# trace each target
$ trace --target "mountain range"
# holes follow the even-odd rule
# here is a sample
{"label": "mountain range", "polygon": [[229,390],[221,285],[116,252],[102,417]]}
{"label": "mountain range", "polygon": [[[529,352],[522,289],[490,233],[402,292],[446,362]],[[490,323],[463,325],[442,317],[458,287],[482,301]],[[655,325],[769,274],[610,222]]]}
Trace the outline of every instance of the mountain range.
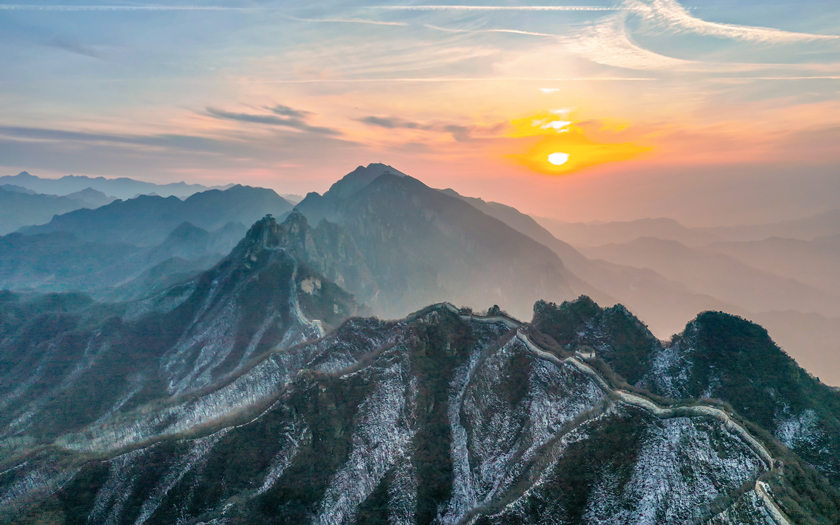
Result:
{"label": "mountain range", "polygon": [[314,258],[311,228],[299,212],[280,223],[269,216],[257,222],[227,257],[202,275],[143,300],[107,306],[73,294],[28,297],[7,293],[2,299],[2,387],[4,403],[0,428],[0,517],[15,522],[109,522],[448,523],[531,523],[539,519],[560,523],[834,523],[840,516],[838,414],[840,394],[813,379],[775,346],[761,327],[725,313],[702,313],[674,340],[664,345],[621,305],[603,309],[586,297],[559,305],[537,301],[532,323],[521,323],[494,306],[484,315],[441,302],[394,321],[355,316],[365,309],[302,257]]}
{"label": "mountain range", "polygon": [[[355,170],[337,182],[323,195],[311,193],[294,208],[308,219],[315,244],[321,247],[318,260],[332,260],[329,268],[320,269],[383,317],[400,317],[433,302],[452,301],[470,305],[504,304],[513,315],[527,317],[536,299],[568,300],[582,293],[608,305],[620,301],[644,318],[655,335],[664,339],[677,332],[686,319],[703,310],[721,309],[765,323],[776,340],[827,381],[840,382],[840,362],[833,336],[832,320],[840,319],[840,291],[834,286],[836,264],[833,237],[818,237],[810,240],[720,241],[724,234],[713,235],[669,220],[595,224],[591,242],[576,247],[556,237],[532,218],[514,208],[460,195],[452,190],[437,190],[387,165],[373,164]],[[282,219],[293,205],[270,190],[238,186],[198,193],[182,201],[174,197],[142,196],[95,209],[79,210],[57,216],[45,225],[23,227],[19,233],[0,239],[0,285],[21,291],[83,291],[105,300],[132,299],[153,292],[210,267],[242,237],[249,224],[268,212]],[[633,237],[646,230],[664,237]],[[805,223],[825,225],[822,215]],[[341,251],[324,258],[327,250]],[[597,245],[602,240],[623,241]],[[668,235],[686,240],[667,240]]]}
{"label": "mountain range", "polygon": [[[771,331],[735,314],[705,288],[739,303],[830,309],[833,305],[795,303],[801,296],[823,297],[805,284],[755,270],[736,256],[710,250],[719,243],[744,243],[717,236],[707,244],[645,239],[582,247],[580,251],[514,208],[433,188],[389,166],[373,163],[350,172],[323,194],[310,193],[294,207],[273,191],[239,186],[197,193],[186,199],[143,196],[64,214],[0,239],[0,283],[14,290],[0,291],[0,523],[567,523],[836,524],[840,519],[840,392],[806,371],[775,340],[774,328],[788,323],[792,334],[817,313],[768,309]],[[679,324],[669,339],[646,326],[647,315],[657,316],[656,325]],[[778,282],[788,282],[789,303],[771,294]],[[736,276],[727,286],[715,290],[715,272]],[[665,264],[649,258],[666,250]]]}

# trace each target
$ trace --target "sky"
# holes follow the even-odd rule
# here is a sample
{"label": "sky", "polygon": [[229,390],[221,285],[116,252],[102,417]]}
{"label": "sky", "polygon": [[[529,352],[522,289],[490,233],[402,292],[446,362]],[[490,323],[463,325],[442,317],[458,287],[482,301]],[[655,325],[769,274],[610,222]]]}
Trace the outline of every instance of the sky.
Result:
{"label": "sky", "polygon": [[695,3],[661,0],[448,3],[366,1],[66,2],[0,2],[0,174],[24,170],[40,175],[128,176],[158,182],[241,183],[275,188],[282,193],[320,192],[357,165],[383,161],[432,185],[510,204],[535,215],[585,221],[670,216],[692,225],[762,222],[805,216],[840,206],[840,4],[836,0],[790,1],[707,0]]}

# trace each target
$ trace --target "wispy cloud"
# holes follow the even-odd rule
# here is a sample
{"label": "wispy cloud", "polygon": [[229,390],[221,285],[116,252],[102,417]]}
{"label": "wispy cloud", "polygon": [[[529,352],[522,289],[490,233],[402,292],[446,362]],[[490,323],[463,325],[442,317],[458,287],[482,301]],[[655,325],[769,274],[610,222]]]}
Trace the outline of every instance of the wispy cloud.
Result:
{"label": "wispy cloud", "polygon": [[296,109],[290,107],[285,105],[278,104],[273,106],[266,107],[270,112],[286,117],[290,117],[302,119],[312,115],[312,112],[304,110]]}
{"label": "wispy cloud", "polygon": [[303,132],[325,135],[337,136],[343,134],[339,130],[326,127],[311,125],[302,118],[310,114],[308,112],[297,110],[282,105],[271,108],[272,114],[258,114],[234,112],[210,107],[206,108],[206,113],[213,118],[249,123],[281,127]]}
{"label": "wispy cloud", "polygon": [[389,129],[406,129],[427,131],[449,133],[457,141],[462,142],[470,139],[472,128],[468,126],[440,123],[421,123],[397,117],[366,116],[358,120],[369,125]]}
{"label": "wispy cloud", "polygon": [[[592,76],[569,76],[565,77],[559,76],[511,76],[441,77],[390,77],[368,78],[337,78],[333,79],[325,78],[299,79],[275,79],[253,80],[254,83],[276,84],[377,84],[400,83],[464,83],[513,82],[613,82],[636,81],[653,81],[658,79],[651,77],[606,75],[596,75]],[[544,88],[550,90],[554,88]]]}
{"label": "wispy cloud", "polygon": [[626,0],[621,7],[638,15],[649,22],[658,24],[673,32],[692,32],[701,35],[761,43],[777,43],[840,39],[839,35],[829,35],[794,32],[771,28],[720,23],[707,21],[694,16],[675,0]]}
{"label": "wispy cloud", "polygon": [[464,125],[444,122],[419,122],[397,117],[367,116],[357,120],[371,126],[389,129],[400,129],[417,130],[451,134],[456,141],[462,142],[470,140],[474,138],[478,135],[485,136],[497,134],[505,126],[505,122],[489,126]]}
{"label": "wispy cloud", "polygon": [[618,13],[591,25],[579,35],[566,37],[561,40],[567,49],[596,63],[609,66],[637,70],[666,70],[686,67],[692,65],[692,61],[663,55],[639,46],[629,38],[626,26],[626,13]]}
{"label": "wispy cloud", "polygon": [[72,38],[56,36],[47,41],[46,45],[75,54],[92,58],[99,59],[103,58],[102,54],[97,50],[92,47],[85,45],[77,40]]}
{"label": "wispy cloud", "polygon": [[[659,36],[663,34],[695,33],[702,36],[727,38],[756,43],[778,43],[812,41],[839,38],[832,35],[817,35],[806,33],[795,33],[774,29],[709,22],[695,17],[673,0],[626,0],[618,12],[604,17],[586,26],[578,33],[559,38],[568,50],[598,64],[639,71],[666,71],[703,72],[709,74],[750,73],[779,67],[795,71],[796,77],[801,77],[801,71],[811,71],[811,64],[785,64],[720,61],[711,62],[701,59],[689,59],[663,54],[638,44],[631,35],[628,22],[631,15],[639,16],[648,26],[634,27],[634,31],[641,34]],[[772,77],[789,78],[782,75],[763,75]]]}
{"label": "wispy cloud", "polygon": [[0,126],[0,135],[20,140],[41,141],[107,143],[180,149],[194,151],[214,152],[220,149],[221,143],[215,139],[201,136],[178,134],[157,134],[143,135],[78,131],[50,128],[15,126]]}

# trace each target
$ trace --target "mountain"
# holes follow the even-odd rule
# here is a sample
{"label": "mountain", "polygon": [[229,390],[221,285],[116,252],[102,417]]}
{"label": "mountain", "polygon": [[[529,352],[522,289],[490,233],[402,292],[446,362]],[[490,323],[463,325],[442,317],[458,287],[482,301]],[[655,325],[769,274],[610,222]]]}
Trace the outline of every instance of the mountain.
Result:
{"label": "mountain", "polygon": [[804,283],[821,288],[836,294],[840,294],[840,272],[836,272],[840,264],[840,234],[817,237],[809,240],[775,237],[752,241],[736,241],[720,242],[709,245],[709,249],[733,257],[746,264],[771,272],[792,277]]}
{"label": "mountain", "polygon": [[560,258],[546,247],[458,198],[443,193],[383,163],[358,168],[337,182],[323,196],[312,192],[294,208],[318,229],[323,220],[336,225],[364,263],[364,273],[372,282],[344,279],[347,289],[381,316],[398,317],[427,304],[445,300],[477,306],[505,303],[512,312],[528,313],[535,299],[543,296],[562,299],[589,287],[567,270]]}
{"label": "mountain", "polygon": [[12,192],[32,195],[38,193],[29,189],[11,184],[0,184],[0,190]]}
{"label": "mountain", "polygon": [[651,269],[667,278],[684,284],[694,291],[702,291],[747,311],[759,311],[788,309],[805,312],[819,312],[840,315],[840,296],[826,293],[825,286],[815,287],[746,264],[735,258],[705,248],[689,247],[677,241],[670,241],[649,237],[641,237],[627,243],[611,244],[584,249],[584,253],[590,257],[635,267]]}
{"label": "mountain", "polygon": [[296,204],[303,200],[305,196],[304,195],[288,193],[281,194],[281,196],[288,201],[293,204]]}
{"label": "mountain", "polygon": [[123,177],[116,178],[93,177],[69,175],[56,179],[39,177],[24,171],[16,175],[0,177],[0,184],[10,184],[29,189],[38,193],[60,195],[66,195],[86,190],[91,189],[122,199],[128,199],[145,194],[152,194],[185,198],[195,193],[206,191],[211,188],[197,184],[189,184],[182,182],[166,184],[157,184]]}
{"label": "mountain", "polygon": [[21,187],[7,184],[0,186],[0,235],[4,235],[24,226],[48,222],[53,216],[82,208],[96,208],[114,200],[95,190],[88,189],[64,196],[39,194]]}
{"label": "mountain", "polygon": [[835,236],[840,235],[840,209],[833,209],[799,219],[766,224],[714,227],[700,229],[706,233],[716,236],[722,241],[757,241],[774,237],[803,240],[810,240],[820,237]]}
{"label": "mountain", "polygon": [[810,375],[772,341],[764,328],[736,316],[719,312],[703,312],[688,324],[683,332],[664,345],[653,336],[642,323],[621,306],[603,309],[587,297],[561,305],[537,303],[533,324],[537,329],[551,337],[561,348],[571,351],[585,349],[593,359],[601,360],[633,386],[666,398],[679,400],[716,399],[727,403],[743,418],[760,426],[822,473],[836,486],[840,487],[840,394]]}
{"label": "mountain", "polygon": [[162,242],[171,231],[183,222],[188,222],[203,229],[214,230],[231,223],[249,224],[266,214],[282,215],[291,209],[291,204],[270,189],[259,188],[237,185],[225,190],[210,190],[194,194],[182,201],[178,197],[142,196],[127,200],[119,200],[95,210],[79,210],[55,217],[46,225],[23,228],[20,232],[28,235],[57,232],[69,232],[86,241],[97,242],[126,241],[137,246],[152,246]]}
{"label": "mountain", "polygon": [[722,240],[716,231],[686,227],[674,219],[666,218],[648,218],[629,221],[595,222],[581,223],[567,222],[542,217],[537,219],[539,223],[556,237],[565,241],[579,248],[609,244],[617,244],[629,242],[639,237],[654,237],[665,240],[675,240],[690,246],[703,245]]}
{"label": "mountain", "polygon": [[94,209],[108,204],[116,199],[92,188],[85,188],[85,189],[65,195],[64,197],[78,201],[84,205],[83,207]]}
{"label": "mountain", "polygon": [[[546,304],[538,304],[534,325],[523,324],[495,310],[486,317],[440,303],[396,321],[353,318],[321,339],[270,353],[231,381],[214,384],[189,397],[154,406],[159,426],[173,431],[147,440],[149,411],[137,406],[88,429],[61,435],[53,443],[28,453],[7,454],[0,464],[0,501],[6,513],[17,512],[15,522],[57,521],[61,522],[364,523],[713,523],[718,524],[835,523],[840,515],[840,494],[806,463],[724,405],[704,400],[678,404],[627,385],[585,346],[563,346],[543,331]],[[624,342],[621,323],[616,330],[596,334],[615,349]],[[252,409],[214,413],[229,406],[247,398]],[[249,246],[267,246],[254,235]],[[251,260],[248,246],[240,254]]]}
{"label": "mountain", "polygon": [[789,310],[760,312],[750,315],[750,319],[766,327],[778,345],[792,355],[798,363],[815,375],[819,376],[824,383],[835,386],[840,384],[840,342],[836,336],[837,327],[840,326],[840,317],[832,317],[815,313],[805,313]]}
{"label": "mountain", "polygon": [[815,238],[840,235],[840,208],[822,212],[800,219],[768,223],[745,225],[733,225],[713,227],[688,227],[671,218],[647,218],[628,221],[616,221],[577,223],[548,218],[538,218],[539,223],[557,237],[577,247],[589,247],[610,244],[620,244],[630,242],[639,237],[653,237],[665,240],[678,241],[691,247],[708,245],[715,242],[736,241],[740,242],[757,241],[773,237],[803,240],[811,240]]}

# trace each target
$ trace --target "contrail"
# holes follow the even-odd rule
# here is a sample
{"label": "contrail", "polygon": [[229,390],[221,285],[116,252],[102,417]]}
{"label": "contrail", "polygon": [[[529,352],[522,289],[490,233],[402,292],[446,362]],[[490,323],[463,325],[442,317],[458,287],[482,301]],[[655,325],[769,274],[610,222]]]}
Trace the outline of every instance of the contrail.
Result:
{"label": "contrail", "polygon": [[[85,5],[53,4],[0,4],[0,10],[59,11],[240,11],[244,12],[283,11],[285,7],[250,6],[169,5],[154,4],[146,5],[126,5],[122,4],[104,5],[89,4]],[[364,9],[373,9],[403,11],[433,11],[437,10],[480,11],[546,11],[569,12],[593,12],[616,11],[616,7],[596,6],[561,6],[539,5],[507,6],[454,5],[385,5],[381,6],[368,6]]]}
{"label": "contrail", "polygon": [[379,6],[369,6],[365,8],[370,9],[412,11],[443,11],[447,10],[468,11],[547,11],[570,12],[607,12],[619,10],[615,7],[601,6],[573,6],[569,5],[563,6],[539,5],[503,6],[477,5],[383,5]]}
{"label": "contrail", "polygon": [[232,11],[251,12],[274,11],[283,11],[283,7],[246,7],[232,6],[172,5],[71,5],[47,4],[43,5],[27,4],[0,4],[0,10],[9,11],[63,11],[67,12],[76,11]]}
{"label": "contrail", "polygon": [[288,9],[281,7],[257,6],[213,6],[191,5],[64,5],[0,4],[0,11],[48,11],[71,12],[120,11],[172,12],[177,11],[236,12],[266,12],[279,13],[286,19],[299,22],[359,24],[390,26],[407,26],[406,22],[395,22],[363,19],[359,18],[312,18],[298,17],[282,13]]}

